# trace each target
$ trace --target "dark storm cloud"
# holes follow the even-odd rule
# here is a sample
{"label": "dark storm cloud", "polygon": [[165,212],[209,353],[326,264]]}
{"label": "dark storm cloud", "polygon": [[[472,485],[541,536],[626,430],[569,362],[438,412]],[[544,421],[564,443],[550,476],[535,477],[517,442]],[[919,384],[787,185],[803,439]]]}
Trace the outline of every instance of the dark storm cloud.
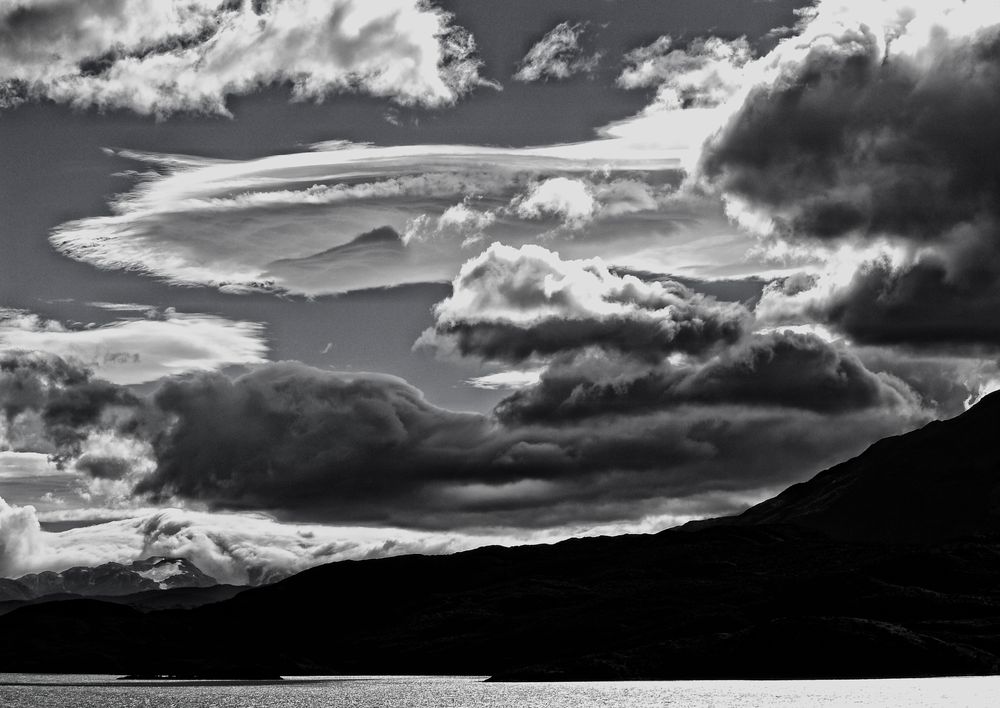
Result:
{"label": "dark storm cloud", "polygon": [[612,350],[637,358],[656,360],[675,352],[702,353],[724,343],[734,343],[745,333],[750,316],[744,307],[707,298],[674,281],[648,282],[630,275],[616,276],[599,259],[562,261],[556,253],[534,245],[517,249],[496,243],[479,256],[467,262],[453,283],[454,294],[435,307],[435,324],[417,344],[493,361],[518,362],[591,347]]}
{"label": "dark storm cloud", "polygon": [[49,452],[57,456],[72,456],[89,431],[101,426],[103,416],[114,408],[131,409],[141,406],[141,401],[126,388],[93,378],[89,369],[58,357],[35,352],[7,352],[0,355],[0,404],[6,425],[6,435],[0,435],[0,445],[20,451]]}
{"label": "dark storm cloud", "polygon": [[[464,266],[450,297],[434,308],[438,324],[420,340],[476,359],[537,360],[546,365],[540,383],[505,400],[491,415],[459,414],[434,406],[406,382],[389,376],[335,374],[292,363],[271,364],[233,380],[216,373],[167,382],[154,397],[154,407],[173,423],[153,441],[156,469],[135,488],[161,502],[174,497],[200,501],[221,509],[264,509],[288,519],[446,527],[497,525],[536,526],[635,518],[705,494],[721,494],[727,501],[788,482],[860,449],[865,443],[927,419],[928,413],[915,393],[897,377],[870,372],[850,351],[812,336],[788,333],[749,335],[750,314],[740,305],[703,297],[674,282],[650,282],[614,275],[599,260],[571,261],[539,247],[510,248],[496,244]],[[645,336],[628,336],[630,326]]]}
{"label": "dark storm cloud", "polygon": [[787,288],[772,287],[759,314],[785,321],[807,318],[835,325],[857,342],[929,345],[1000,343],[996,319],[1000,297],[1000,138],[995,119],[1000,106],[1000,18],[992,5],[949,2],[934,8],[899,7],[896,15],[861,6],[840,11],[835,3],[821,3],[805,22],[802,37],[792,38],[756,65],[767,77],[751,88],[722,131],[706,144],[699,167],[703,183],[722,192],[735,216],[749,223],[768,223],[771,237],[801,246],[887,243],[899,250],[893,260],[861,260],[850,283],[820,278],[811,292],[789,292]]}
{"label": "dark storm cloud", "polygon": [[883,259],[863,263],[846,285],[823,293],[800,290],[800,286],[784,287],[779,282],[766,289],[759,312],[775,320],[790,320],[802,315],[834,325],[860,344],[910,344],[916,346],[946,348],[953,345],[1000,345],[1000,268],[993,272],[995,254],[985,254],[980,264],[968,264],[968,272],[952,274],[947,264],[939,257],[925,255],[918,262],[902,267],[895,267]]}
{"label": "dark storm cloud", "polygon": [[[813,465],[853,449],[875,431],[884,433],[921,418],[921,414],[886,406],[840,419],[831,429],[815,425],[823,417],[773,408],[747,412],[738,405],[713,405],[616,411],[598,422],[554,427],[546,423],[501,425],[488,416],[450,412],[427,403],[419,391],[393,376],[333,374],[290,362],[266,366],[232,381],[215,373],[169,382],[155,396],[155,406],[174,422],[153,441],[157,470],[139,483],[135,492],[163,500],[173,497],[204,502],[217,509],[264,509],[287,519],[442,527],[497,525],[532,526],[636,517],[674,499],[715,491],[743,492],[792,479],[804,465]],[[777,445],[783,435],[797,439],[779,454],[759,455],[760,451]]]}
{"label": "dark storm cloud", "polygon": [[1000,136],[990,120],[1000,111],[1000,27],[987,27],[970,37],[932,39],[926,53],[916,56],[893,52],[878,28],[861,27],[814,45],[797,63],[785,67],[776,81],[753,88],[722,133],[707,145],[700,168],[705,176],[724,191],[766,209],[790,234],[832,238],[855,234],[870,236],[888,235],[918,241],[935,240],[954,227],[986,218],[991,229],[1000,213]]}
{"label": "dark storm cloud", "polygon": [[755,336],[703,364],[658,367],[631,372],[614,359],[601,362],[602,374],[595,375],[595,362],[570,359],[556,363],[545,372],[537,386],[512,394],[497,406],[496,412],[503,421],[524,423],[539,422],[570,423],[585,418],[668,410],[687,404],[724,405],[728,404],[777,409],[799,409],[828,415],[868,409],[918,410],[921,402],[910,388],[896,377],[870,372],[852,352],[811,335],[782,332]]}
{"label": "dark storm cloud", "polygon": [[358,513],[369,516],[380,501],[392,506],[430,480],[477,475],[475,468],[489,462],[489,424],[481,415],[455,413],[430,405],[419,391],[398,378],[374,374],[332,374],[295,363],[280,363],[267,366],[234,380],[215,374],[167,382],[155,395],[153,404],[176,422],[155,440],[157,471],[141,483],[136,491],[210,501],[230,507],[312,510],[312,514],[349,518],[355,505],[369,505]]}
{"label": "dark storm cloud", "polygon": [[707,280],[674,275],[657,273],[630,268],[612,267],[611,272],[619,276],[632,275],[641,280],[663,282],[672,281],[683,285],[696,293],[711,297],[723,302],[739,302],[751,308],[756,304],[769,281],[759,277]]}
{"label": "dark storm cloud", "polygon": [[[451,529],[490,526],[537,527],[639,518],[654,513],[673,513],[708,494],[721,512],[734,510],[748,495],[795,480],[885,434],[897,432],[925,419],[925,413],[890,401],[863,409],[799,410],[777,405],[755,407],[714,392],[703,402],[691,398],[669,405],[654,405],[637,398],[632,407],[620,403],[594,419],[519,421],[445,410],[426,401],[421,392],[400,379],[384,375],[332,373],[289,362],[265,365],[232,380],[216,372],[169,380],[148,398],[138,399],[125,388],[93,380],[69,366],[64,377],[49,376],[66,365],[54,361],[49,368],[30,368],[21,378],[34,381],[30,373],[54,390],[20,405],[15,423],[31,412],[51,421],[34,432],[60,454],[67,467],[95,480],[129,485],[138,499],[189,501],[222,510],[263,510],[289,520]],[[123,444],[107,445],[108,436]]]}
{"label": "dark storm cloud", "polygon": [[1000,380],[1000,362],[995,358],[984,356],[980,347],[955,347],[939,352],[929,352],[924,348],[889,346],[856,346],[852,349],[870,370],[882,372],[904,380],[911,389],[917,393],[926,406],[934,410],[943,418],[958,415],[983,395],[991,391]]}

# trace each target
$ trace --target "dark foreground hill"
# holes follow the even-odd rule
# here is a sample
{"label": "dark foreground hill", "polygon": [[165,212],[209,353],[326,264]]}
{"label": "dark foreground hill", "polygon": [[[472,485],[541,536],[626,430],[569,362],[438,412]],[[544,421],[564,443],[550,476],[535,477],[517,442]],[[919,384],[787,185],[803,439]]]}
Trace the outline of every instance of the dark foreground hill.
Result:
{"label": "dark foreground hill", "polygon": [[23,607],[47,603],[88,599],[131,607],[144,612],[167,609],[188,609],[229,599],[246,590],[247,586],[239,586],[224,584],[217,584],[205,587],[184,587],[142,591],[128,594],[110,595],[89,595],[74,593],[56,593],[35,598],[13,599],[0,602],[0,617]]}
{"label": "dark foreground hill", "polygon": [[933,422],[917,431],[880,440],[861,455],[821,473],[744,512],[740,516],[691,524],[695,526],[721,523],[742,525],[789,524],[819,530],[835,538],[867,541],[932,543],[973,534],[1000,534],[1000,391],[986,397],[962,415],[949,420]]}
{"label": "dark foreground hill", "polygon": [[5,670],[235,676],[332,673],[438,673],[485,674],[508,679],[863,677],[977,674],[1000,672],[1000,536],[992,511],[1000,470],[1000,450],[993,431],[1000,425],[1000,398],[992,396],[961,417],[878,443],[862,455],[738,517],[653,535],[579,539],[553,545],[482,549],[450,556],[414,556],[323,565],[271,586],[246,591],[229,600],[193,609],[145,612],[88,599],[23,607],[0,618],[0,634],[13,639],[0,644],[0,664]]}

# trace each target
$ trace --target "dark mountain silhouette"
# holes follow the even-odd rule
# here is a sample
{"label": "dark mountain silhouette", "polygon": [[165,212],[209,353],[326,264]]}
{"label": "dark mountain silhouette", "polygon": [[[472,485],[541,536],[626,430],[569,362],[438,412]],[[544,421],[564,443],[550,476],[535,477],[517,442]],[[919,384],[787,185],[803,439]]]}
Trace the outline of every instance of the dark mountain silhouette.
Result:
{"label": "dark mountain silhouette", "polygon": [[170,558],[157,556],[135,561],[127,565],[116,563],[108,563],[95,567],[74,567],[61,572],[50,571],[22,576],[15,581],[0,581],[0,602],[7,601],[28,600],[56,594],[66,594],[78,596],[114,596],[129,595],[145,591],[195,587],[202,588],[216,585],[217,581],[204,573],[192,562],[183,558]]}
{"label": "dark mountain silhouette", "polygon": [[576,539],[548,546],[490,547],[450,556],[412,556],[322,565],[270,586],[246,590],[232,599],[191,609],[147,611],[90,600],[52,602],[23,607],[0,618],[0,633],[17,641],[0,644],[0,663],[9,671],[105,672],[134,674],[213,675],[444,673],[489,674],[498,679],[774,678],[865,677],[983,674],[1000,672],[1000,539],[990,511],[994,476],[1000,476],[1000,452],[993,449],[994,427],[1000,424],[1000,399],[994,394],[960,417],[875,444],[865,453],[737,517],[648,535]]}
{"label": "dark mountain silhouette", "polygon": [[931,423],[916,431],[878,441],[862,454],[791,487],[775,497],[757,505],[738,516],[693,523],[692,526],[715,524],[757,525],[766,524],[790,524],[818,530],[834,538],[872,542],[910,542],[929,543],[976,534],[1000,534],[1000,392],[994,392],[957,418]]}
{"label": "dark mountain silhouette", "polygon": [[0,617],[22,607],[44,603],[90,599],[115,604],[124,605],[144,612],[165,609],[188,609],[229,599],[246,590],[247,586],[218,584],[204,587],[184,587],[161,590],[149,590],[123,595],[86,595],[67,593],[56,593],[35,598],[29,597],[19,600],[0,601]]}

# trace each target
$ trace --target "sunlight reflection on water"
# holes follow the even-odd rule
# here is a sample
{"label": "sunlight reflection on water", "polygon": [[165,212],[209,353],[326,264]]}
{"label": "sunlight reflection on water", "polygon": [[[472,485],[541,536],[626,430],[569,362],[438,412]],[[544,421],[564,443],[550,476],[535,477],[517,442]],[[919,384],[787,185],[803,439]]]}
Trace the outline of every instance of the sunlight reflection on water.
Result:
{"label": "sunlight reflection on water", "polygon": [[0,706],[7,708],[36,708],[40,706],[73,706],[77,708],[191,707],[239,708],[265,706],[280,708],[309,708],[333,706],[352,708],[550,708],[727,707],[816,706],[994,706],[1000,693],[1000,677],[851,681],[726,681],[538,683],[505,684],[485,683],[478,677],[302,677],[274,683],[207,682],[116,682],[113,677],[88,675],[64,676],[29,674],[0,674]]}

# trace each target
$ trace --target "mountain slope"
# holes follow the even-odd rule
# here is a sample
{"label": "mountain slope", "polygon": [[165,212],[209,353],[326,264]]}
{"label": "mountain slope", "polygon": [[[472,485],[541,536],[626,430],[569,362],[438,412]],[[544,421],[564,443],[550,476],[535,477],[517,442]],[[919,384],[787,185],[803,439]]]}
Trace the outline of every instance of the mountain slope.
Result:
{"label": "mountain slope", "polygon": [[883,542],[906,542],[929,543],[971,535],[1000,533],[1000,391],[988,395],[966,412],[950,420],[936,421],[918,430],[878,441],[862,454],[789,489],[735,517],[712,520],[703,524],[790,524],[818,530],[838,539]]}
{"label": "mountain slope", "polygon": [[657,535],[580,539],[549,546],[481,549],[451,556],[414,556],[324,565],[268,587],[247,590],[230,600],[193,609],[141,612],[87,599],[23,607],[0,618],[0,632],[19,641],[0,645],[0,663],[10,671],[30,671],[239,676],[294,674],[487,674],[509,679],[769,678],[906,676],[1000,672],[1000,550],[995,542],[956,543],[933,547],[891,547],[833,541],[820,534],[787,527],[720,527],[691,532],[672,530]]}

